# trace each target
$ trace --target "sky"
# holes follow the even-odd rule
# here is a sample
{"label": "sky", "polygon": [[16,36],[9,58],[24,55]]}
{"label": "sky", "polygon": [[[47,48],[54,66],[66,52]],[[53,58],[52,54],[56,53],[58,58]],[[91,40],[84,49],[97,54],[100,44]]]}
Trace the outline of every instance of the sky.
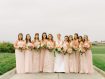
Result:
{"label": "sky", "polygon": [[88,35],[92,42],[93,41],[98,41],[105,40],[105,0],[0,0],[0,41],[15,41],[17,38],[18,33],[20,33],[20,32],[24,34],[24,38],[27,33],[30,33],[33,39],[34,33],[38,32],[39,34],[40,32],[40,37],[42,32],[45,32],[54,34],[55,37],[57,33],[61,33],[63,38],[64,35],[70,35],[75,33],[76,32],[80,34],[78,35]]}

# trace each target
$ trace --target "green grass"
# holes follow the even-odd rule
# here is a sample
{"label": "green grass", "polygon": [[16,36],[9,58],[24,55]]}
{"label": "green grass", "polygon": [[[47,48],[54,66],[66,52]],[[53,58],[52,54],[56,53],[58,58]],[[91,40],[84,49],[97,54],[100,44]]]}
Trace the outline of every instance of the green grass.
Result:
{"label": "green grass", "polygon": [[94,46],[92,47],[93,59],[93,64],[99,68],[105,71],[105,46]]}
{"label": "green grass", "polygon": [[14,68],[15,66],[15,55],[12,53],[0,53],[0,75],[1,75],[10,70]]}

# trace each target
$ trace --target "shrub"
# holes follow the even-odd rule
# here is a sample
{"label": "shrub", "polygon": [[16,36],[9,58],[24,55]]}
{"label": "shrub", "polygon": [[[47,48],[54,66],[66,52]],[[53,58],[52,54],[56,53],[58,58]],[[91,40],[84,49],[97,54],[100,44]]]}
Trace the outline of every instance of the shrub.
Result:
{"label": "shrub", "polygon": [[13,44],[8,42],[3,42],[1,43],[0,44],[0,52],[1,52],[8,53],[6,52],[10,53],[14,53],[15,51]]}

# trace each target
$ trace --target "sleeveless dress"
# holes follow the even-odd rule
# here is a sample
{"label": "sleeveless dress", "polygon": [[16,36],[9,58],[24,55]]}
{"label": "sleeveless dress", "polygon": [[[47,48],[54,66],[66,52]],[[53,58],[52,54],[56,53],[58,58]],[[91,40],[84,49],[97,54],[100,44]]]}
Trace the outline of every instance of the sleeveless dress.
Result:
{"label": "sleeveless dress", "polygon": [[[44,62],[44,65],[43,72],[54,72],[54,52],[52,52],[48,50],[46,50]],[[54,43],[52,43],[48,41],[47,44],[47,46],[51,45],[49,46],[54,47]]]}
{"label": "sleeveless dress", "polygon": [[[64,56],[64,63],[65,73],[69,73],[69,53],[66,53]],[[67,48],[67,43],[65,41],[63,44],[63,48],[67,49],[68,47]]]}
{"label": "sleeveless dress", "polygon": [[[54,68],[54,72],[65,72],[64,63],[64,57],[63,53],[57,53],[56,51],[55,55]],[[60,40],[56,41],[56,47],[62,47],[63,43],[63,41],[58,41]]]}
{"label": "sleeveless dress", "polygon": [[[80,55],[78,49],[77,51],[73,51],[75,52],[76,60],[76,73],[79,73],[80,69]],[[79,44],[78,40],[74,40],[73,43],[73,45],[79,48]]]}
{"label": "sleeveless dress", "polygon": [[[94,72],[93,65],[92,57],[92,53],[91,49],[88,49],[86,52],[87,65],[88,73],[91,74]],[[84,45],[89,45],[89,42],[85,42]]]}
{"label": "sleeveless dress", "polygon": [[[87,64],[88,66],[86,56],[86,52],[82,53],[80,53],[80,73],[88,73]],[[82,44],[80,42],[79,49],[83,49]]]}
{"label": "sleeveless dress", "polygon": [[[72,72],[75,73],[77,72],[76,63],[77,65],[76,60],[76,56],[74,51],[72,51],[71,55],[70,53],[69,62],[69,69],[72,74]],[[73,42],[70,42],[70,47],[72,47]]]}
{"label": "sleeveless dress", "polygon": [[[40,55],[40,50],[33,50],[33,60],[32,58],[33,62],[33,70],[32,68],[33,72],[40,72],[39,65],[40,67],[39,63],[40,57],[39,59]],[[40,42],[39,41],[35,41],[34,44],[35,47],[40,46]]]}
{"label": "sleeveless dress", "polygon": [[[44,61],[45,57],[46,49],[44,48],[42,48],[40,54],[40,61],[39,59],[40,63],[39,61],[40,65],[40,72],[43,72]],[[41,46],[45,44],[46,46],[47,41],[41,41]]]}
{"label": "sleeveless dress", "polygon": [[[25,51],[25,73],[32,73],[32,54],[33,56],[32,50],[27,48]],[[32,43],[28,43],[27,42],[26,47],[31,46],[32,46]]]}
{"label": "sleeveless dress", "polygon": [[25,64],[25,51],[23,50],[19,50],[18,47],[24,47],[25,46],[25,42],[21,41],[18,41],[15,43],[17,48],[15,50],[16,62],[16,71],[18,74],[23,73],[25,73],[25,68],[24,70]]}

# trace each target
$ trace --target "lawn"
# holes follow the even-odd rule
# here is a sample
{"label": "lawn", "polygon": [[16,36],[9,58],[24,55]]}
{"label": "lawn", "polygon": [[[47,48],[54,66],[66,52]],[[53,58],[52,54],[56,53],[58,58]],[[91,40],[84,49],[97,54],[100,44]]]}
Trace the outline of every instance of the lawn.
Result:
{"label": "lawn", "polygon": [[105,46],[93,46],[92,50],[93,54],[93,64],[99,68],[105,71]]}
{"label": "lawn", "polygon": [[0,53],[0,75],[1,75],[6,72],[14,68],[15,66],[15,57],[14,53]]}

